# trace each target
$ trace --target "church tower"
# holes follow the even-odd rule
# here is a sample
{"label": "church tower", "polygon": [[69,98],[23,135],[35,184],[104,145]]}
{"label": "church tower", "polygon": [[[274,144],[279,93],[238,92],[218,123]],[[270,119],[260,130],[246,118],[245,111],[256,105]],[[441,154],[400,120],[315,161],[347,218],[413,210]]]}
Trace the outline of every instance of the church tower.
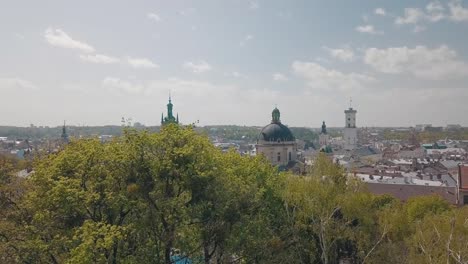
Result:
{"label": "church tower", "polygon": [[328,145],[329,143],[329,136],[327,132],[326,127],[325,121],[323,121],[320,134],[319,135],[319,143],[320,147],[323,147]]}
{"label": "church tower", "polygon": [[66,130],[66,124],[64,120],[64,125],[63,123],[61,138],[63,143],[69,143],[69,137]]}
{"label": "church tower", "polygon": [[177,124],[179,123],[178,113],[176,118],[175,116],[174,118],[173,111],[173,105],[171,100],[171,96],[169,96],[169,101],[167,105],[167,115],[165,118],[162,113],[161,116],[161,126],[172,123]]}
{"label": "church tower", "polygon": [[295,138],[289,128],[281,123],[280,114],[279,109],[275,107],[272,113],[271,123],[264,127],[261,131],[257,139],[256,150],[257,155],[264,155],[273,165],[278,166],[282,169],[284,169],[289,165],[294,164],[297,160],[297,144]]}
{"label": "church tower", "polygon": [[344,137],[344,148],[347,150],[352,150],[356,148],[357,144],[357,136],[356,119],[356,115],[357,111],[351,107],[350,108],[344,111],[345,115],[345,120]]}

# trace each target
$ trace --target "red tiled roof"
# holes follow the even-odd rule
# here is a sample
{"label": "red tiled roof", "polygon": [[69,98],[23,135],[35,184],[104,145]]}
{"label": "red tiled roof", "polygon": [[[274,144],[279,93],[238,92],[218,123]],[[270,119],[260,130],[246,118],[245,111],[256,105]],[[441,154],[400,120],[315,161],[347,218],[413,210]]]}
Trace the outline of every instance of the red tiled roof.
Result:
{"label": "red tiled roof", "polygon": [[412,197],[418,196],[431,195],[435,194],[440,196],[452,204],[456,204],[457,197],[456,192],[457,192],[456,187],[436,186],[413,185],[393,184],[371,183],[366,183],[369,190],[372,193],[380,195],[383,194],[388,194],[393,196],[403,201],[405,201]]}

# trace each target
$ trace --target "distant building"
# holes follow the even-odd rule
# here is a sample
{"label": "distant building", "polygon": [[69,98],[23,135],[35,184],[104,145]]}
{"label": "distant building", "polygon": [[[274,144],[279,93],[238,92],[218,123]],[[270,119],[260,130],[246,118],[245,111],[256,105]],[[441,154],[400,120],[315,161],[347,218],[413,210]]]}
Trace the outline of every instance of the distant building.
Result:
{"label": "distant building", "polygon": [[344,140],[344,149],[347,150],[352,150],[356,148],[357,144],[357,138],[356,117],[356,113],[358,112],[351,107],[350,108],[344,111],[345,115],[345,121],[344,136],[343,134]]}
{"label": "distant building", "polygon": [[66,126],[66,124],[64,120],[64,124],[63,124],[61,137],[62,143],[66,143],[65,144],[69,143],[69,137],[67,133]]}
{"label": "distant building", "polygon": [[320,134],[319,135],[319,144],[321,147],[326,146],[329,144],[330,138],[327,132],[326,127],[325,121],[323,121]]}
{"label": "distant building", "polygon": [[173,105],[171,101],[171,97],[169,95],[169,101],[167,105],[167,115],[168,116],[164,117],[162,112],[161,117],[161,126],[173,123],[174,124],[179,124],[179,122],[178,113],[176,117],[173,116]]}
{"label": "distant building", "polygon": [[462,128],[462,126],[458,124],[447,124],[446,129],[447,130],[458,130]]}
{"label": "distant building", "polygon": [[432,127],[432,124],[418,124],[415,126],[415,130],[418,131],[424,131],[428,128]]}
{"label": "distant building", "polygon": [[272,112],[272,119],[271,123],[264,127],[261,131],[258,138],[256,146],[256,151],[257,155],[262,154],[274,165],[285,166],[296,161],[297,159],[297,144],[293,135],[289,128],[281,123],[280,118],[280,112],[276,107]]}
{"label": "distant building", "polygon": [[443,131],[443,127],[434,127],[430,126],[432,127],[426,127],[424,131],[431,132],[441,132]]}

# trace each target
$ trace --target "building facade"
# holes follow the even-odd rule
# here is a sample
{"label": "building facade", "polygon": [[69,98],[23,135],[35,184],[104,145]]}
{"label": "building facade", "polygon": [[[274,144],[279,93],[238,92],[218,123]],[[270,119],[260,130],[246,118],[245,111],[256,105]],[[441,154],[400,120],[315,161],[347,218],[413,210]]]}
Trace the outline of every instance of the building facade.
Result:
{"label": "building facade", "polygon": [[256,146],[256,151],[257,155],[264,155],[274,166],[285,166],[297,160],[297,144],[293,135],[289,128],[281,123],[280,118],[280,112],[276,107],[272,113],[272,119],[271,123],[264,127],[261,131],[258,138]]}

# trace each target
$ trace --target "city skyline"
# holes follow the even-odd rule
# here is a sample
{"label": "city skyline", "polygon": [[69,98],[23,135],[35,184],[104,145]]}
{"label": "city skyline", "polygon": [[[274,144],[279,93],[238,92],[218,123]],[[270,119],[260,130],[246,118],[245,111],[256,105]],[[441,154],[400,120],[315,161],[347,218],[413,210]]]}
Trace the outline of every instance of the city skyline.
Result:
{"label": "city skyline", "polygon": [[468,51],[465,32],[468,26],[468,2],[459,0],[435,1],[361,1],[357,3],[334,1],[279,1],[207,1],[199,2],[173,1],[146,1],[140,2],[112,1],[64,3],[60,1],[27,2],[19,1],[5,3],[0,11],[0,27],[3,33],[0,68],[0,92],[2,96],[0,125],[26,126],[31,124],[55,127],[65,120],[71,125],[119,125],[122,116],[149,126],[160,124],[160,113],[165,111],[168,95],[172,94],[175,112],[179,112],[183,124],[200,121],[200,125],[263,125],[269,122],[271,111],[276,104],[281,111],[282,121],[289,126],[319,127],[324,119],[329,127],[344,127],[343,111],[349,107],[349,99],[358,111],[357,127],[376,126],[385,127],[410,126],[426,122],[440,127],[453,123],[468,126],[465,114],[468,110]]}

